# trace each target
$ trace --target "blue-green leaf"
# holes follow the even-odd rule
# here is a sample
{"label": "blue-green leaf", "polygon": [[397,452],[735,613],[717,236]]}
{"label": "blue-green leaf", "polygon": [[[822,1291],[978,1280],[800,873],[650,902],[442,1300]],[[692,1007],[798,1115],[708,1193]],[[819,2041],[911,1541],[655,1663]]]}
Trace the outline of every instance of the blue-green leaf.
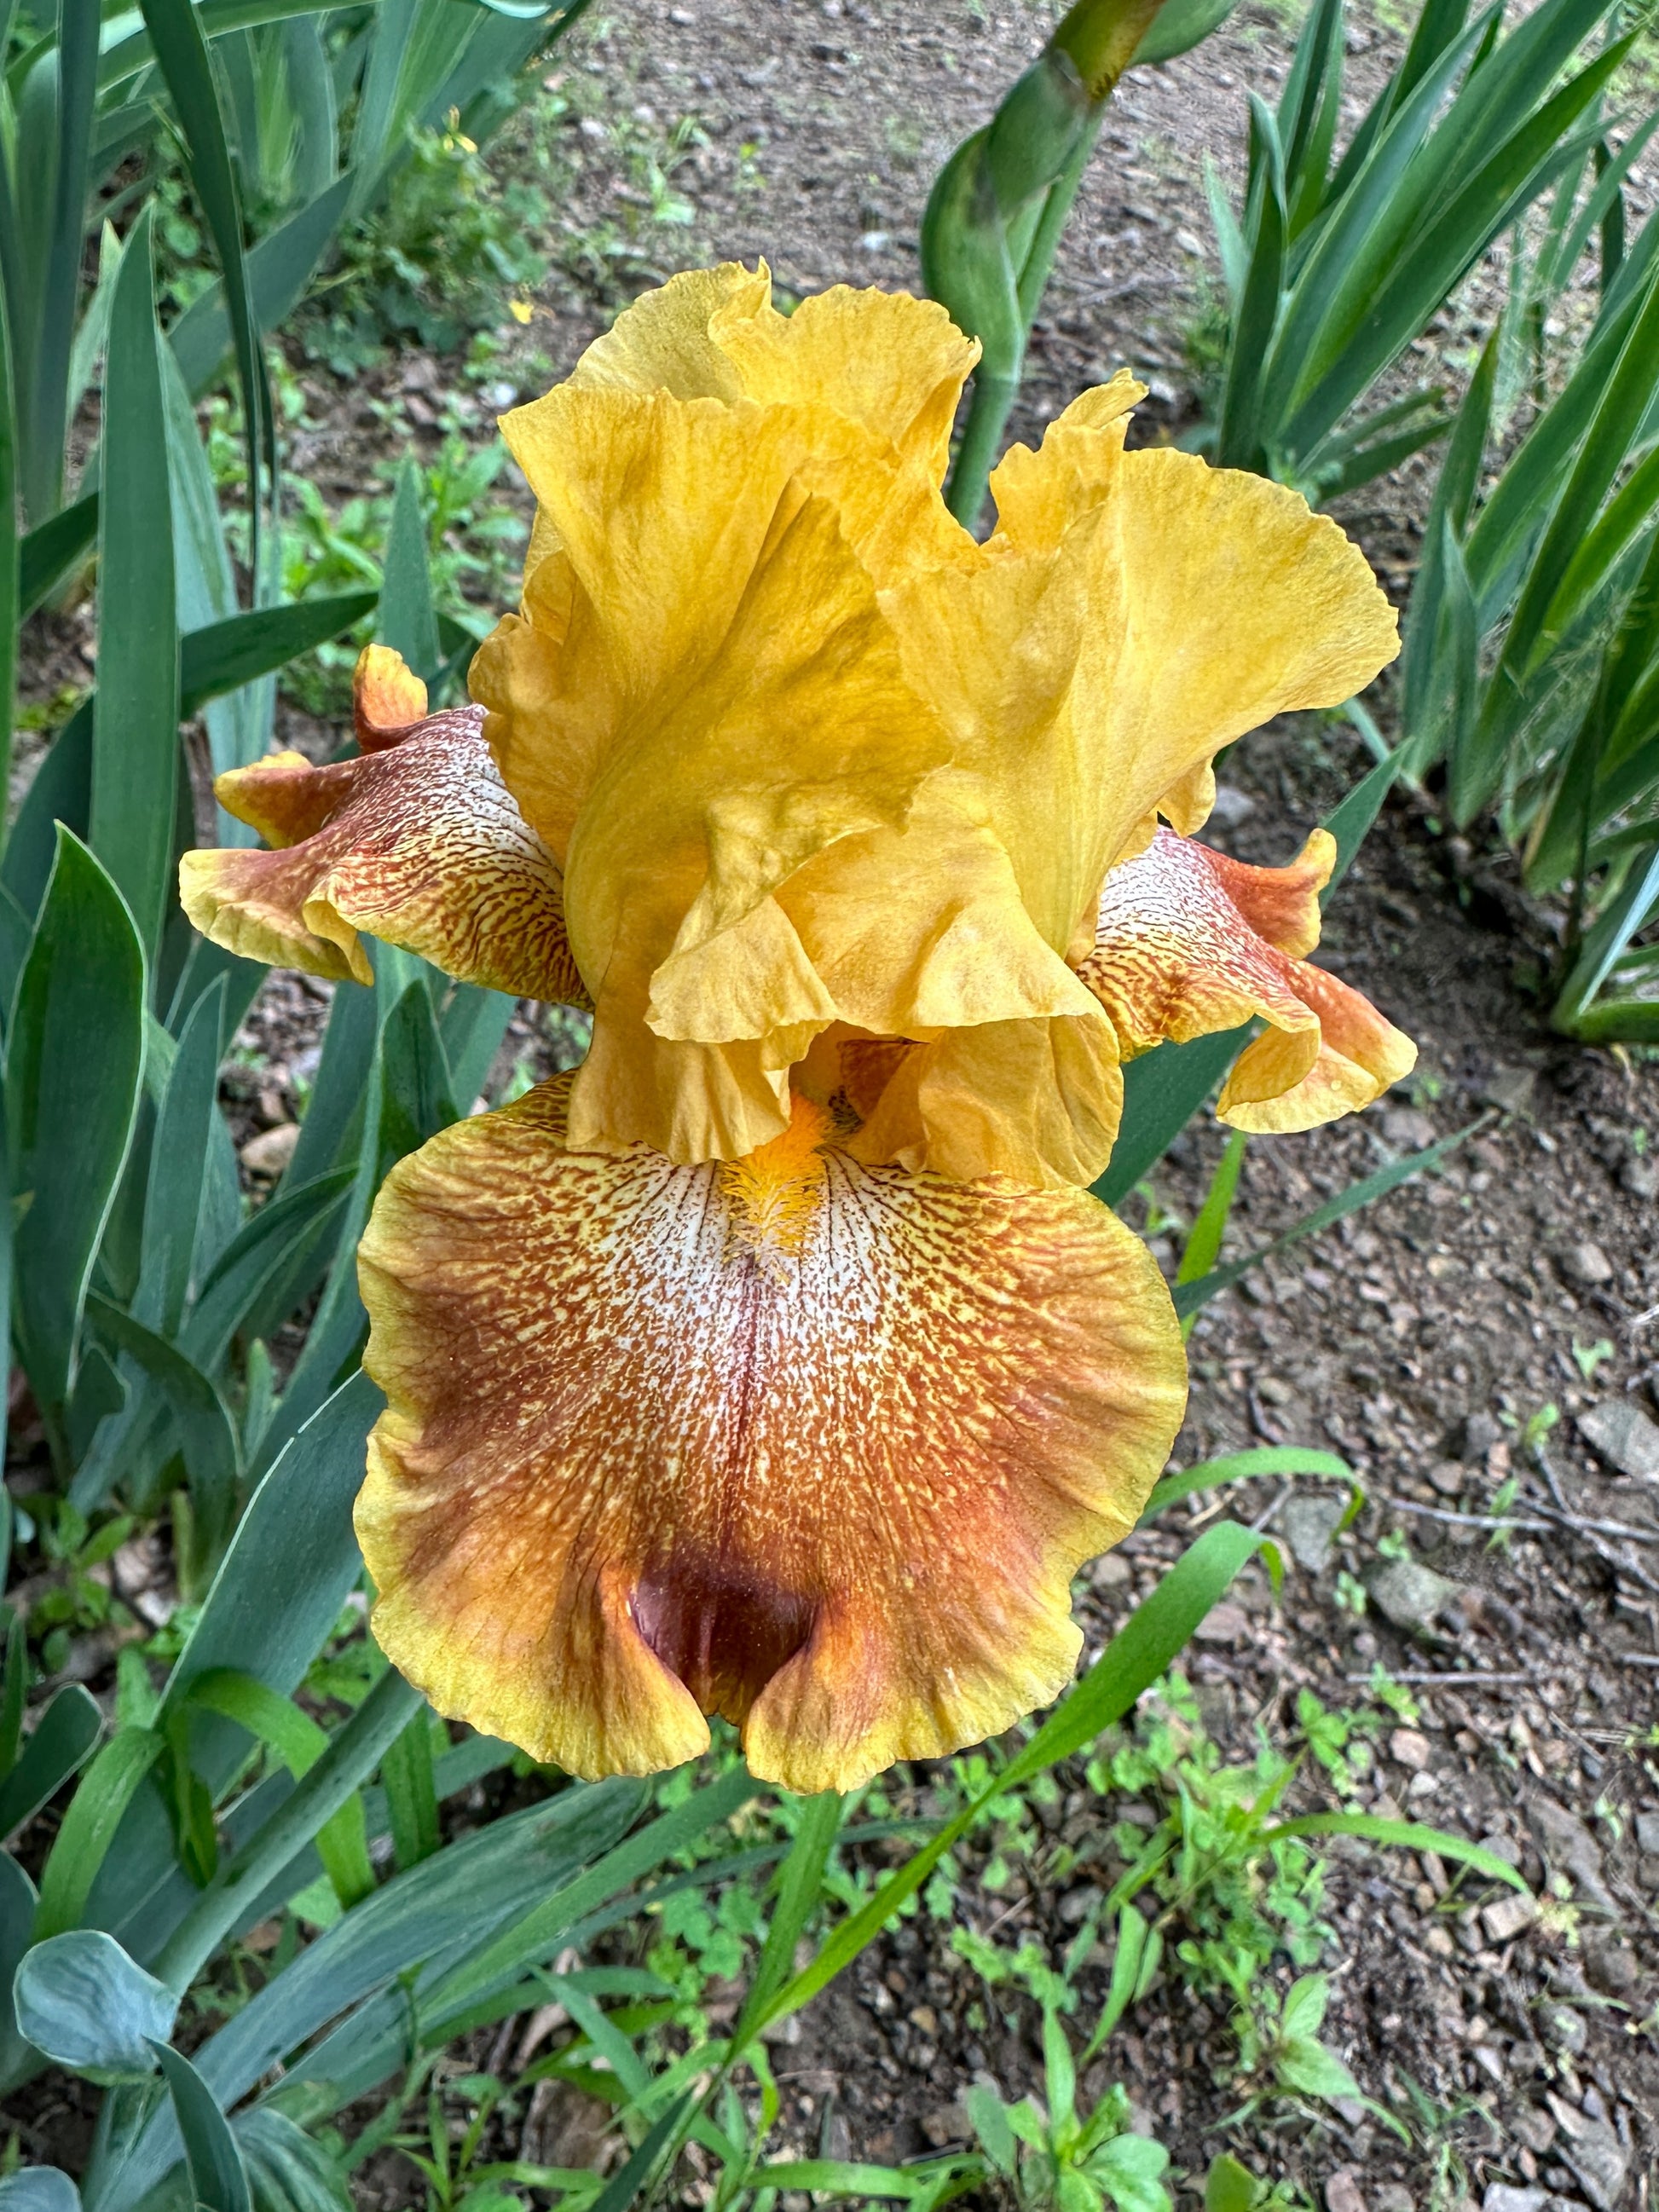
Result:
{"label": "blue-green leaf", "polygon": [[118,891],[92,854],[69,832],[59,830],[57,860],[21,978],[7,1049],[6,1113],[15,1223],[16,1329],[23,1362],[47,1420],[58,1419],[72,1378],[76,1335],[92,1265],[121,1175],[139,1099],[143,1060],[144,959],[131,915]]}
{"label": "blue-green leaf", "polygon": [[179,2002],[173,1993],[138,1966],[113,1938],[101,1930],[77,1928],[37,1944],[26,1954],[16,1972],[14,1995],[19,2030],[53,2062],[101,2084],[147,2078],[155,2071],[152,2045],[170,2036]]}
{"label": "blue-green leaf", "polygon": [[104,396],[98,647],[90,820],[90,844],[126,900],[149,958],[154,962],[172,891],[175,791],[179,769],[179,684],[169,474],[154,300],[149,213],[147,210],[128,241],[115,291]]}

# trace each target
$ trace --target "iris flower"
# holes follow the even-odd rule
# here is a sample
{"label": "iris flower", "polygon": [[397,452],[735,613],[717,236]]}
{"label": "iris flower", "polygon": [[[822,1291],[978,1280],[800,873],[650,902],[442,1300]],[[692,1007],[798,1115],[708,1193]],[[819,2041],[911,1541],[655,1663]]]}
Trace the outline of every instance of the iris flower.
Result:
{"label": "iris flower", "polygon": [[1132,1054],[1261,1018],[1219,1101],[1222,1118],[1246,1129],[1300,1130],[1364,1104],[1411,1067],[1413,1047],[1353,991],[1308,962],[1334,847],[1317,830],[1289,867],[1246,867],[1199,843],[1218,749],[1282,710],[1336,704],[1395,653],[1395,619],[1355,547],[1290,491],[1170,449],[1123,450],[1134,381],[1091,390],[994,473],[997,528],[976,544],[939,495],[957,398],[977,352],[934,304],[841,287],[778,313],[763,267],[681,275],[625,312],[560,388],[506,416],[503,432],[538,501],[521,601],[477,654],[471,705],[428,717],[422,690],[393,654],[371,647],[358,671],[359,758],[318,769],[288,753],[220,779],[219,799],[274,848],[190,854],[182,888],[196,924],[232,949],[341,978],[368,976],[362,932],[507,992],[592,1006],[592,1046],[577,1072],[445,1130],[389,1175],[360,1251],[371,1374],[386,1395],[356,1514],[384,1650],[436,1706],[582,1776],[668,1768],[703,1751],[713,1712],[738,1723],[753,1772],[803,1792],[852,1787],[896,1759],[939,1755],[1000,1730],[1061,1690],[1079,1656],[1069,1578],[1132,1527],[1183,1418],[1184,1356],[1168,1291],[1146,1248],[1087,1192],[1110,1156]]}

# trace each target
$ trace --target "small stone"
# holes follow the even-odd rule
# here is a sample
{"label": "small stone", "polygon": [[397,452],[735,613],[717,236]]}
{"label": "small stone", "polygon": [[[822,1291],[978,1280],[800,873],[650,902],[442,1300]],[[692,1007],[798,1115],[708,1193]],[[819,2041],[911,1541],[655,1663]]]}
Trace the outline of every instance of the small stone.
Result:
{"label": "small stone", "polygon": [[1659,1812],[1642,1812],[1636,1814],[1633,1825],[1638,1848],[1644,1855],[1659,1856]]}
{"label": "small stone", "polygon": [[1555,2122],[1547,2112],[1539,2107],[1526,2107],[1514,2116],[1510,2122],[1510,2131],[1521,2143],[1535,2155],[1541,2157],[1548,2152],[1557,2133]]}
{"label": "small stone", "polygon": [[1489,1451],[1503,1439],[1503,1430],[1492,1414],[1479,1410],[1468,1415],[1464,1422],[1462,1455],[1466,1463],[1483,1461]]}
{"label": "small stone", "polygon": [[1415,2212],[1415,2201],[1411,2191],[1398,2182],[1389,2182],[1383,2185],[1373,2193],[1376,2212]]}
{"label": "small stone", "polygon": [[1448,1960],[1455,1955],[1455,1945],[1449,1930],[1442,1925],[1437,1924],[1429,1929],[1424,1938],[1424,1947],[1431,1954]]}
{"label": "small stone", "polygon": [[1214,1605],[1194,1632],[1198,1642],[1236,1646],[1246,1641],[1250,1634],[1250,1620],[1240,1606],[1225,1601]]}
{"label": "small stone", "polygon": [[1419,1773],[1429,1765],[1432,1749],[1426,1737],[1418,1730],[1400,1727],[1391,1733],[1389,1746],[1390,1756],[1399,1764]]}
{"label": "small stone", "polygon": [[1597,1931],[1587,1936],[1584,1943],[1585,1963],[1589,1980],[1604,1993],[1623,2000],[1635,1992],[1638,1977],[1637,1958],[1632,1949],[1611,1931]]}
{"label": "small stone", "polygon": [[1419,1110],[1413,1108],[1395,1106],[1384,1109],[1380,1119],[1381,1134],[1385,1143],[1403,1152],[1413,1152],[1425,1149],[1435,1142],[1436,1133],[1432,1122]]}
{"label": "small stone", "polygon": [[1625,1161],[1620,1176],[1620,1185],[1628,1194],[1642,1202],[1650,1203],[1659,1197],[1659,1157],[1632,1157]]}
{"label": "small stone", "polygon": [[1538,1908],[1530,1893],[1511,1893],[1484,1907],[1480,1917],[1489,1942],[1498,1947],[1513,1941],[1535,1919]]}
{"label": "small stone", "polygon": [[1437,1619],[1455,1604],[1459,1594],[1459,1585],[1414,1559],[1407,1558],[1389,1559],[1369,1577],[1368,1594],[1384,1615],[1397,1629],[1418,1634],[1428,1631]]}
{"label": "small stone", "polygon": [[1082,1922],[1097,1900],[1098,1893],[1093,1887],[1085,1885],[1073,1889],[1063,1895],[1059,1902],[1058,1913],[1062,1924],[1074,1928]]}
{"label": "small stone", "polygon": [[1431,1771],[1424,1771],[1413,1774],[1407,1790],[1407,1802],[1415,1803],[1435,1793],[1440,1786],[1439,1778]]}
{"label": "small stone", "polygon": [[1598,2212],[1613,2212],[1625,2188],[1631,2154],[1606,2120],[1592,2118],[1553,2094],[1548,2100],[1564,2139],[1557,2147]]}
{"label": "small stone", "polygon": [[1553,2048],[1571,2057],[1576,2057],[1583,2053],[1588,2040],[1588,2027],[1580,2014],[1569,2005],[1546,2007],[1540,2022],[1545,2038]]}
{"label": "small stone", "polygon": [[1540,2186],[1521,2188],[1495,2181],[1487,2186],[1482,2203],[1481,2212],[1542,2212],[1548,2192]]}
{"label": "small stone", "polygon": [[258,1133],[244,1143],[239,1150],[239,1159],[250,1175],[274,1179],[284,1172],[292,1158],[300,1137],[300,1126],[289,1121]]}
{"label": "small stone", "polygon": [[1480,1847],[1518,1871],[1522,1856],[1520,1846],[1513,1838],[1501,1832],[1495,1832],[1479,1838]]}
{"label": "small stone", "polygon": [[964,2106],[958,2101],[926,2114],[921,2121],[921,2132],[933,2148],[939,2149],[952,2143],[971,2140],[971,2126]]}
{"label": "small stone", "polygon": [[1321,1572],[1329,1559],[1334,1539],[1346,1509],[1344,1500],[1316,1495],[1291,1498],[1279,1516],[1279,1526],[1296,1565],[1310,1574]]}
{"label": "small stone", "polygon": [[1602,1400],[1577,1416],[1577,1425],[1580,1435],[1619,1472],[1634,1479],[1659,1482],[1659,1428],[1631,1398]]}
{"label": "small stone", "polygon": [[1367,2212],[1365,2201],[1360,2189],[1357,2174],[1352,2168],[1343,2167],[1334,2171],[1325,2182],[1324,2193],[1327,2212]]}
{"label": "small stone", "polygon": [[1448,1498],[1458,1496],[1465,1486],[1468,1478],[1466,1468],[1461,1462],[1443,1460],[1429,1468],[1428,1479],[1432,1487],[1441,1495]]}
{"label": "small stone", "polygon": [[1132,1580],[1132,1570],[1128,1562],[1116,1553],[1109,1553],[1096,1560],[1088,1571],[1091,1586],[1097,1592],[1105,1592],[1121,1589]]}
{"label": "small stone", "polygon": [[1527,1809],[1546,1860],[1571,1876],[1584,1898],[1615,1919],[1620,1909],[1606,1888],[1602,1877],[1601,1850],[1582,1823],[1553,1800],[1540,1794],[1527,1800]]}
{"label": "small stone", "polygon": [[1201,241],[1194,232],[1187,228],[1178,228],[1175,234],[1175,242],[1181,250],[1193,256],[1201,258],[1204,250]]}
{"label": "small stone", "polygon": [[1210,817],[1211,823],[1222,830],[1236,830],[1256,812],[1256,802],[1241,789],[1224,781],[1217,785],[1214,802]]}
{"label": "small stone", "polygon": [[1498,1066],[1494,1068],[1481,1094],[1482,1102],[1497,1106],[1506,1114],[1529,1113],[1533,1103],[1534,1079],[1534,1073],[1528,1068]]}
{"label": "small stone", "polygon": [[1592,1289],[1604,1285],[1613,1279],[1615,1268],[1605,1251],[1593,1241],[1583,1240],[1566,1247],[1558,1256],[1558,1265],[1569,1282],[1581,1288]]}

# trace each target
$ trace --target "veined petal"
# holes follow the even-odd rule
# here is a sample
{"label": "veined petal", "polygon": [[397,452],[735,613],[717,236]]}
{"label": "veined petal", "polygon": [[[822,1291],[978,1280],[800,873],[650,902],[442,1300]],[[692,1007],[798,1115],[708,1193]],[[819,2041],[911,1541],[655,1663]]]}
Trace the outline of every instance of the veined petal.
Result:
{"label": "veined petal", "polygon": [[1183,1413],[1184,1365],[1167,1291],[1144,1248],[1091,1200],[860,1168],[833,1140],[823,1110],[799,1101],[787,1133],[757,1156],[725,1166],[678,1168],[644,1151],[605,1158],[569,1150],[558,1082],[498,1113],[455,1126],[392,1173],[362,1250],[371,1373],[387,1394],[356,1524],[380,1595],[374,1627],[388,1656],[439,1707],[581,1775],[649,1771],[698,1755],[714,1711],[738,1722],[755,1774],[801,1792],[853,1788],[896,1759],[939,1755],[1000,1729],[1065,1686],[1079,1648],[1067,1604],[1071,1571],[1133,1525]]}
{"label": "veined petal", "polygon": [[1122,1102],[1120,1048],[1112,1024],[1097,1010],[1093,1019],[1075,1016],[1010,1020],[946,1031],[931,1043],[915,1046],[891,1066],[884,1086],[871,1099],[864,1125],[847,1142],[854,1156],[872,1162],[890,1160],[968,1181],[996,1175],[1036,1188],[1054,1189],[1090,1185],[1106,1166],[1120,1127]]}
{"label": "veined petal", "polygon": [[[1249,472],[1219,469],[1170,447],[1123,451],[1124,411],[1139,391],[1123,376],[1081,397],[1050,428],[1039,451],[1012,447],[992,477],[1000,522],[987,550],[1005,560],[1049,552],[1105,568],[1117,580],[1121,604],[1099,612],[1115,635],[1111,674],[1084,695],[1093,710],[1099,756],[1112,762],[1111,782],[1100,799],[1103,866],[1125,854],[1140,820],[1157,807],[1185,835],[1200,826],[1214,795],[1207,766],[1221,746],[1285,711],[1337,704],[1362,689],[1398,652],[1397,620],[1360,552],[1330,519],[1312,514],[1300,495]],[[1102,513],[1110,519],[1106,533],[1084,538],[1079,526]]]}
{"label": "veined petal", "polygon": [[218,777],[215,792],[228,813],[258,829],[274,849],[203,850],[186,854],[180,863],[180,899],[193,925],[216,942],[241,955],[336,979],[374,980],[360,931],[418,952],[459,979],[561,1003],[586,1000],[566,939],[560,873],[507,792],[483,736],[483,710],[467,706],[390,728],[375,716],[424,703],[424,688],[385,648],[369,648],[357,688],[358,725],[376,750],[319,768],[290,751]]}
{"label": "veined petal", "polygon": [[711,398],[732,402],[746,396],[740,374],[711,332],[711,325],[724,309],[748,317],[770,305],[770,274],[763,261],[753,272],[736,262],[680,272],[662,286],[644,293],[618,316],[610,331],[586,347],[568,380],[574,386],[649,393],[660,391],[681,398]]}
{"label": "veined petal", "polygon": [[1102,892],[1096,947],[1078,971],[1107,1010],[1127,1056],[1166,1040],[1183,1041],[1231,1029],[1258,1015],[1271,1026],[1240,1054],[1217,1108],[1221,1120],[1248,1130],[1285,1133],[1310,1128],[1369,1103],[1415,1065],[1415,1047],[1352,989],[1301,957],[1318,942],[1318,891],[1328,879],[1336,848],[1327,831],[1314,831],[1297,861],[1284,870],[1252,867],[1160,827],[1146,850],[1111,871]]}
{"label": "veined petal", "polygon": [[822,403],[854,419],[890,443],[936,487],[944,482],[954,420],[963,385],[980,356],[980,343],[962,334],[939,305],[906,295],[840,285],[802,301],[790,316],[736,297],[724,304],[712,320],[711,335],[735,370],[745,397],[767,404]]}

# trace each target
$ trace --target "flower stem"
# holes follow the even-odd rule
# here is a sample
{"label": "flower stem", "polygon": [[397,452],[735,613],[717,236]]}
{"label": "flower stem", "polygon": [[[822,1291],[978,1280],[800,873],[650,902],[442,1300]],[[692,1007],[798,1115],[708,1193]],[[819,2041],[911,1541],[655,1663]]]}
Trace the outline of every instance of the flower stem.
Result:
{"label": "flower stem", "polygon": [[1002,435],[1018,388],[1019,378],[989,374],[981,368],[975,376],[969,413],[949,481],[945,499],[951,513],[968,530],[974,531],[982,508],[990,471],[998,455]]}

